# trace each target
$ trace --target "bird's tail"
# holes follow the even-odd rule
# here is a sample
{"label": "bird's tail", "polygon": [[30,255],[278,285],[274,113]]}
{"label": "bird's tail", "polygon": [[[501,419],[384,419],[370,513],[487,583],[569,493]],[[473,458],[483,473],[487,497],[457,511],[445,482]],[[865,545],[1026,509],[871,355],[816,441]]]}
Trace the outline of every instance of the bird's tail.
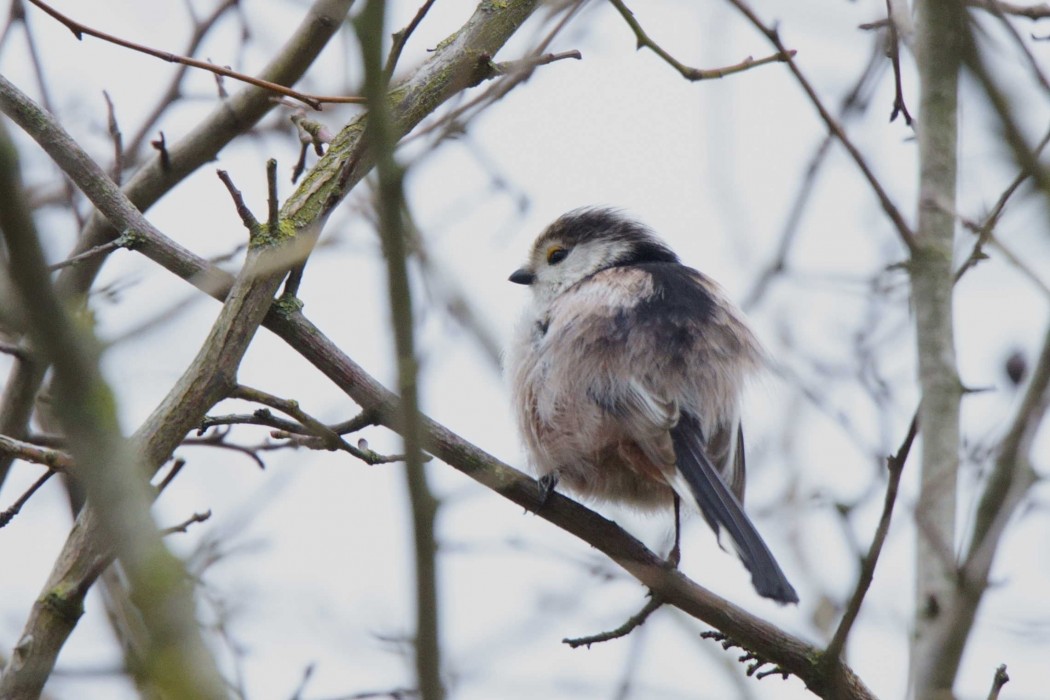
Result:
{"label": "bird's tail", "polygon": [[727,535],[734,550],[751,574],[753,586],[760,595],[784,604],[798,602],[798,596],[760,535],[743,510],[742,506],[727,486],[705,452],[702,432],[695,417],[683,414],[679,422],[671,431],[678,467],[674,488],[684,498],[691,495],[706,521],[719,536]]}

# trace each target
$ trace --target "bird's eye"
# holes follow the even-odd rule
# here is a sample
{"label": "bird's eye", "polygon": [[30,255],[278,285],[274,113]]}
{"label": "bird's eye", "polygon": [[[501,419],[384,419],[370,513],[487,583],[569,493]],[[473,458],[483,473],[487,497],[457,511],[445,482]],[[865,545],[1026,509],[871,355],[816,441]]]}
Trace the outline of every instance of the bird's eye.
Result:
{"label": "bird's eye", "polygon": [[547,252],[547,262],[551,265],[556,265],[566,258],[568,254],[568,250],[559,246],[551,246]]}

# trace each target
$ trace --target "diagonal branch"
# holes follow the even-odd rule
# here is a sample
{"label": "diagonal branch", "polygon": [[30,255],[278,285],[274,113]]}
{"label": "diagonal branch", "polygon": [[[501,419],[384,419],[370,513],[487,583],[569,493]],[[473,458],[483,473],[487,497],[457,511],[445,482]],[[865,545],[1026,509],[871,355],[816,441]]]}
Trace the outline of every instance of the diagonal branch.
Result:
{"label": "diagonal branch", "polygon": [[319,111],[323,103],[362,104],[365,98],[353,96],[318,96],[300,92],[280,84],[236,71],[211,63],[142,45],[92,28],[68,17],[40,0],[27,0],[68,28],[79,41],[85,34],[125,48],[161,59],[165,61],[208,71],[220,76],[228,77],[304,103]]}
{"label": "diagonal branch", "polygon": [[888,533],[895,503],[904,466],[918,432],[918,413],[912,420],[907,434],[897,453],[887,458],[888,478],[881,517],[867,555],[862,560],[857,584],[833,637],[825,651],[826,658],[837,659],[841,657],[849,634],[855,622],[868,590],[873,580],[876,566]]}
{"label": "diagonal branch", "polygon": [[[915,244],[913,231],[859,150],[824,104],[793,58],[788,57],[786,62],[791,71],[829,130],[842,145],[860,170],[874,192],[884,211],[890,219],[904,245],[910,250],[914,250]],[[787,50],[780,38],[778,28],[767,26],[744,0],[729,0],[774,46],[778,51],[786,55]]]}

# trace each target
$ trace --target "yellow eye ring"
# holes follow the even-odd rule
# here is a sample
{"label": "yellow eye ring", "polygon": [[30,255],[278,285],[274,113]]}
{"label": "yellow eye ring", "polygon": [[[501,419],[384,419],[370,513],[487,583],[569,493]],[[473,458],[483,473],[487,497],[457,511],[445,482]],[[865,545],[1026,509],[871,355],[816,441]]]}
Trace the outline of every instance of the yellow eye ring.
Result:
{"label": "yellow eye ring", "polygon": [[554,245],[547,249],[546,257],[548,264],[555,265],[561,262],[568,254],[568,250],[558,245]]}

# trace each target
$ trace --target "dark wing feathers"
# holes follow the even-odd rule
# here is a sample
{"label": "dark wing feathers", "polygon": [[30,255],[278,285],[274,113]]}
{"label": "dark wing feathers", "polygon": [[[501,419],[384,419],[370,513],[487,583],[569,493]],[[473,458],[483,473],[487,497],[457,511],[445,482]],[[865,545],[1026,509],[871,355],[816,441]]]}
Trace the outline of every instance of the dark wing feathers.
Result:
{"label": "dark wing feathers", "polygon": [[[782,603],[798,603],[798,596],[736,498],[719,475],[705,452],[703,436],[696,417],[684,413],[671,433],[677,459],[678,470],[687,483],[704,518],[716,533],[726,531],[738,555],[752,576],[752,583],[759,594]],[[738,450],[738,459],[742,459],[742,450]]]}

